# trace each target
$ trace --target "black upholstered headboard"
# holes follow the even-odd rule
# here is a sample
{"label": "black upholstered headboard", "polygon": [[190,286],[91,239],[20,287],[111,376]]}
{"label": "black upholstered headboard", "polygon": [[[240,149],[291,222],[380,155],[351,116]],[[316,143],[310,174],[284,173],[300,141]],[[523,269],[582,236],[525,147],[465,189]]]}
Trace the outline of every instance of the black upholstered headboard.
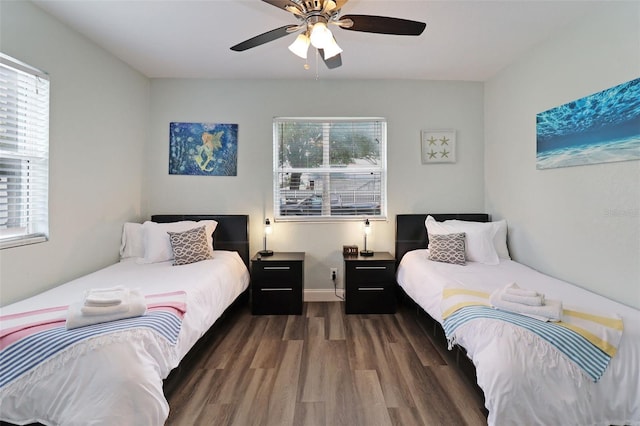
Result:
{"label": "black upholstered headboard", "polygon": [[202,220],[215,220],[218,224],[213,235],[213,245],[214,249],[222,250],[237,251],[249,269],[249,215],[190,215],[168,214],[161,214],[159,215],[152,215],[151,220],[155,222],[163,223],[180,221],[185,220],[197,221]]}
{"label": "black upholstered headboard", "polygon": [[[399,214],[396,217],[396,235],[395,252],[398,263],[406,252],[417,249],[423,249],[428,247],[428,239],[425,224],[426,218],[429,214]],[[438,221],[450,220],[453,219],[471,221],[485,222],[489,221],[489,215],[482,213],[461,213],[457,214],[430,214]]]}

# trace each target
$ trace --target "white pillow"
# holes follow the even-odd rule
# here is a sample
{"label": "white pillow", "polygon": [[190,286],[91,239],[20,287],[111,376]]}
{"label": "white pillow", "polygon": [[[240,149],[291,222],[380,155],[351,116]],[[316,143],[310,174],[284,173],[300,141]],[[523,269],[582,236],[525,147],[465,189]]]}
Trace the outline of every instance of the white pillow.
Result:
{"label": "white pillow", "polygon": [[443,223],[452,223],[454,226],[459,225],[465,227],[472,227],[476,226],[480,229],[489,225],[495,229],[495,233],[493,239],[494,246],[499,258],[506,259],[511,259],[509,253],[507,245],[507,222],[504,220],[482,223],[484,222],[473,222],[457,220],[448,220]]}
{"label": "white pillow", "polygon": [[148,221],[144,222],[143,226],[144,240],[144,257],[140,263],[151,263],[162,262],[172,260],[174,256],[168,232],[182,232],[205,225],[207,236],[207,242],[213,256],[213,239],[212,235],[217,226],[217,222],[212,220],[204,220],[202,221],[185,221],[165,223],[159,223]]}
{"label": "white pillow", "polygon": [[[499,264],[499,258],[493,243],[494,236],[497,229],[489,224],[484,224],[480,222],[476,222],[471,226],[466,225],[473,222],[459,221],[455,224],[450,223],[450,221],[438,222],[430,215],[426,218],[425,223],[428,233],[433,234],[441,234],[466,233],[465,255],[467,260],[478,262],[490,265],[495,265]],[[476,226],[476,224],[489,225],[487,226]]]}
{"label": "white pillow", "polygon": [[120,258],[121,260],[129,258],[144,258],[144,250],[143,227],[141,223],[132,223],[128,222],[123,225],[123,230],[120,249]]}

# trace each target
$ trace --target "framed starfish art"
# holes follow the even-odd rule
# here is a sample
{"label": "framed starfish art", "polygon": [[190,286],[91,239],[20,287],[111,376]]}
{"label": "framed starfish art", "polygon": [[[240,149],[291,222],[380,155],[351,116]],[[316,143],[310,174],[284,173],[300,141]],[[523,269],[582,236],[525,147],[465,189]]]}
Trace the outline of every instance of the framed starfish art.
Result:
{"label": "framed starfish art", "polygon": [[455,130],[425,130],[421,132],[421,156],[422,164],[441,163],[455,163],[456,159],[456,135]]}

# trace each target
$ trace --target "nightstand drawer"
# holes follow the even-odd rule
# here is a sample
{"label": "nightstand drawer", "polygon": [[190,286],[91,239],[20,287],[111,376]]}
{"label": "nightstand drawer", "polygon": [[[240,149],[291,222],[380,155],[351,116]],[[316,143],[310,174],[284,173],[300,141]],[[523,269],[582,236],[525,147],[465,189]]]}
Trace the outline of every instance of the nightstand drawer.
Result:
{"label": "nightstand drawer", "polygon": [[266,287],[253,289],[252,313],[257,315],[272,314],[285,314],[300,315],[302,312],[302,292],[300,286],[283,287]]}
{"label": "nightstand drawer", "polygon": [[261,287],[277,287],[285,283],[289,283],[290,285],[297,282],[302,273],[302,262],[291,262],[282,264],[275,262],[258,262],[253,264],[253,278],[254,282],[258,282]]}
{"label": "nightstand drawer", "polygon": [[304,253],[298,252],[285,253],[277,252],[270,256],[261,256],[257,254],[251,261],[251,301],[252,313],[257,315],[274,314],[301,314],[303,305],[304,273]]}
{"label": "nightstand drawer", "polygon": [[360,284],[373,285],[380,283],[384,283],[393,282],[395,279],[395,267],[394,263],[380,262],[375,262],[375,264],[365,264],[368,262],[362,262],[362,264],[354,262],[347,263],[345,274],[351,284],[360,285]]}
{"label": "nightstand drawer", "polygon": [[345,313],[352,314],[394,313],[396,309],[396,301],[395,258],[387,252],[377,252],[372,256],[362,257],[344,256],[345,270]]}
{"label": "nightstand drawer", "polygon": [[382,286],[355,286],[347,289],[346,300],[346,304],[345,308],[347,313],[352,314],[383,313],[395,313],[396,307],[395,288],[391,285],[384,285]]}

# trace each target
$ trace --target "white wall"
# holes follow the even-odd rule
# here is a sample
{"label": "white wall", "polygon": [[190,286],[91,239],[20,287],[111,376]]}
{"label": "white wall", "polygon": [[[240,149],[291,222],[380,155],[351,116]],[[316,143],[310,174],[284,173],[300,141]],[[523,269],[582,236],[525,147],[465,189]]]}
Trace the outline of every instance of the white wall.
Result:
{"label": "white wall", "polygon": [[[150,137],[145,150],[146,173],[143,194],[143,212],[147,215],[158,213],[244,213],[250,215],[251,253],[261,249],[263,217],[273,217],[272,122],[274,116],[380,116],[388,119],[388,176],[389,222],[374,222],[369,248],[394,253],[395,215],[399,213],[483,211],[483,87],[482,83],[413,81],[322,81],[322,72],[319,80],[280,81],[264,80],[247,81],[185,80],[152,79],[151,98]],[[169,125],[171,121],[239,123],[239,146],[238,177],[177,176],[168,174]],[[329,267],[338,267],[340,287],[343,275],[342,244],[364,245],[360,223],[276,223],[268,247],[278,251],[306,251],[305,289],[333,289],[329,276]],[[457,131],[457,163],[422,165],[420,161],[420,130],[451,128]]]}
{"label": "white wall", "polygon": [[509,245],[515,259],[542,271],[640,309],[640,161],[633,161],[542,170],[536,170],[536,114],[551,108],[636,78],[640,75],[640,2],[610,2],[601,13],[581,19],[579,23],[534,49],[485,84],[485,163],[486,209],[496,218],[506,218],[509,223]]}
{"label": "white wall", "polygon": [[50,120],[50,240],[44,243],[0,251],[0,304],[5,305],[117,261],[122,223],[128,220],[138,220],[141,216],[140,207],[144,141],[146,140],[149,109],[149,80],[120,61],[69,29],[29,2],[1,0],[0,5],[0,48],[2,52],[49,73],[51,81]]}

